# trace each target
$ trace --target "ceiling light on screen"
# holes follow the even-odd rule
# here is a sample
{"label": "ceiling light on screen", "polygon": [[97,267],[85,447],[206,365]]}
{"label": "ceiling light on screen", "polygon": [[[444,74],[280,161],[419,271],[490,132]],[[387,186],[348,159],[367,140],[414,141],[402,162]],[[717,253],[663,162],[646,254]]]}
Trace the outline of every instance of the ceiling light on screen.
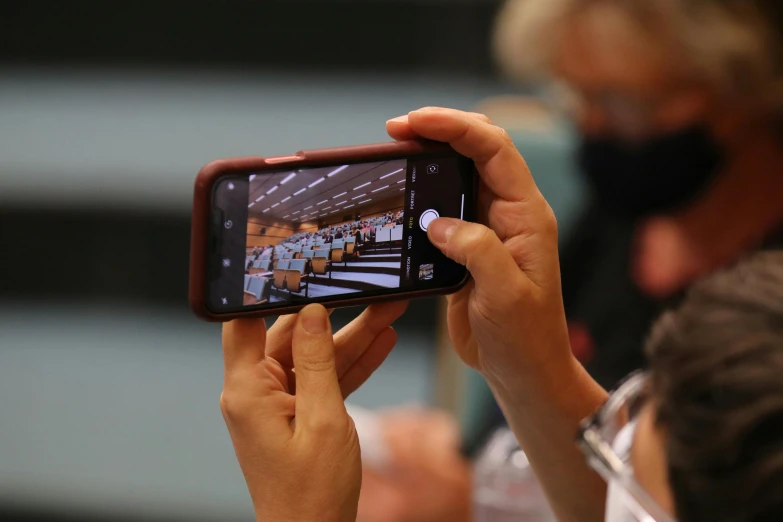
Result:
{"label": "ceiling light on screen", "polygon": [[281,200],[281,203],[285,202],[291,199],[291,196],[289,196]]}
{"label": "ceiling light on screen", "polygon": [[251,202],[248,206],[248,208],[250,208],[254,206],[255,204],[255,202]]}
{"label": "ceiling light on screen", "polygon": [[350,205],[348,205],[344,207],[342,208],[344,209],[350,208],[356,205],[352,204]]}
{"label": "ceiling light on screen", "polygon": [[278,186],[275,186],[268,190],[266,194],[268,195],[274,192],[278,189]]}
{"label": "ceiling light on screen", "polygon": [[270,209],[271,208],[266,208],[268,209],[263,210],[263,213],[265,213],[269,211]]}
{"label": "ceiling light on screen", "polygon": [[297,212],[293,212],[292,215],[295,215],[300,213],[302,211],[295,211]]}
{"label": "ceiling light on screen", "polygon": [[334,195],[332,199],[336,199],[343,196],[347,194],[347,192],[344,192],[339,194],[335,196]]}
{"label": "ceiling light on screen", "polygon": [[344,165],[340,167],[329,173],[327,177],[331,177],[337,174],[342,171],[348,167],[348,165]]}
{"label": "ceiling light on screen", "polygon": [[254,201],[258,202],[265,198],[265,195],[261,195],[260,197],[256,198],[256,200]]}
{"label": "ceiling light on screen", "polygon": [[308,184],[308,188],[311,188],[319,184],[325,180],[326,179],[322,177],[309,185]]}
{"label": "ceiling light on screen", "polygon": [[254,180],[256,176],[255,174],[251,174],[249,177],[249,181],[253,181]]}
{"label": "ceiling light on screen", "polygon": [[330,214],[333,214],[339,211],[341,209],[337,209],[337,210],[330,212]]}
{"label": "ceiling light on screen", "polygon": [[351,190],[357,190],[366,186],[370,185],[371,183],[372,182],[367,182],[363,184],[358,186]]}
{"label": "ceiling light on screen", "polygon": [[281,186],[285,184],[296,176],[296,174],[294,173],[292,173],[290,174],[280,182]]}
{"label": "ceiling light on screen", "polygon": [[280,203],[277,203],[273,205],[272,204],[271,208],[274,208],[280,205]]}
{"label": "ceiling light on screen", "polygon": [[285,215],[287,216],[283,216],[283,219],[285,219],[291,216],[289,215]]}
{"label": "ceiling light on screen", "polygon": [[400,189],[400,191],[404,191],[406,189],[404,187]]}
{"label": "ceiling light on screen", "polygon": [[306,187],[301,189],[300,190],[295,192],[293,195],[296,196],[306,191],[307,189]]}
{"label": "ceiling light on screen", "polygon": [[335,204],[337,206],[342,205],[348,202],[347,201],[346,199],[345,201],[339,202]]}
{"label": "ceiling light on screen", "polygon": [[354,200],[359,199],[359,198],[367,196],[366,195],[366,193],[359,195],[350,199]]}
{"label": "ceiling light on screen", "polygon": [[403,180],[398,180],[400,181],[396,182],[397,184],[405,182],[405,179],[401,179]]}
{"label": "ceiling light on screen", "polygon": [[328,200],[329,199],[325,200],[324,200],[317,203],[316,205],[320,205],[327,202]]}
{"label": "ceiling light on screen", "polygon": [[387,177],[392,176],[392,175],[402,171],[403,169],[401,168],[397,170],[393,172],[392,172],[380,177],[379,179],[383,179]]}
{"label": "ceiling light on screen", "polygon": [[312,205],[310,206],[303,209],[304,210],[308,210],[312,208],[313,207]]}
{"label": "ceiling light on screen", "polygon": [[389,185],[388,185],[381,187],[377,189],[370,191],[373,193],[383,190],[389,187]]}
{"label": "ceiling light on screen", "polygon": [[363,201],[358,202],[358,204],[362,204],[367,203],[373,200],[369,199],[368,199]]}
{"label": "ceiling light on screen", "polygon": [[328,207],[323,207],[322,210],[326,210],[332,208],[332,206],[326,206]]}

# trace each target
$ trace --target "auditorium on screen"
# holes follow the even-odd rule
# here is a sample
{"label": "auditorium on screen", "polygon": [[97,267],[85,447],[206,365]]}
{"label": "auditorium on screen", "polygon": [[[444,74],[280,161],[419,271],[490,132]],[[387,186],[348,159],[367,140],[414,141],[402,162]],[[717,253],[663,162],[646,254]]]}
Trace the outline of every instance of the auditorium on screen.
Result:
{"label": "auditorium on screen", "polygon": [[406,159],[381,162],[308,169],[250,176],[244,286],[244,305],[294,300],[304,297],[321,297],[399,287],[400,278],[406,172]]}

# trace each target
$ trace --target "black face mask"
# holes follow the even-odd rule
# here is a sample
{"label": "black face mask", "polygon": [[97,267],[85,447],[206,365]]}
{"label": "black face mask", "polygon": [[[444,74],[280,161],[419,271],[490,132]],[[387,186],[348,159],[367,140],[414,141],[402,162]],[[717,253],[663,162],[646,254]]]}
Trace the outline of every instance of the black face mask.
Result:
{"label": "black face mask", "polygon": [[615,138],[585,139],[579,148],[579,165],[600,203],[609,210],[626,217],[639,218],[647,215],[674,210],[694,200],[715,179],[723,163],[723,152],[707,130],[699,125],[668,134],[655,136],[643,142],[629,143]]}

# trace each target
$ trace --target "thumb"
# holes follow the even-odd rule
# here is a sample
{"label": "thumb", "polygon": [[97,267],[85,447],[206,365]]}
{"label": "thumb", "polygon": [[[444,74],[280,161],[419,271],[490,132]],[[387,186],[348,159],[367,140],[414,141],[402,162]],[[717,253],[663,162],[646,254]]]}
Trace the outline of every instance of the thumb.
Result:
{"label": "thumb", "polygon": [[345,412],[345,408],[336,369],[333,338],[328,314],[323,306],[314,304],[304,308],[298,315],[292,338],[293,363],[296,375],[296,421],[298,426],[318,424],[333,417],[339,411]]}
{"label": "thumb", "polygon": [[430,241],[449,258],[466,267],[475,281],[477,291],[484,293],[506,292],[512,281],[519,275],[520,269],[512,256],[494,231],[483,225],[465,222],[454,218],[439,218],[430,223],[427,233]]}

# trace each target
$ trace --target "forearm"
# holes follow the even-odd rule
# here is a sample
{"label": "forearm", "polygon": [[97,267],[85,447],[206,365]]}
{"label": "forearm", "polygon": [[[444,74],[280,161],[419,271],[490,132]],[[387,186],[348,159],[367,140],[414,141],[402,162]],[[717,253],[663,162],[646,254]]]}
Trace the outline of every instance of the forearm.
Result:
{"label": "forearm", "polygon": [[523,380],[512,387],[490,384],[510,426],[519,441],[547,495],[549,501],[561,522],[603,521],[606,490],[605,484],[599,475],[592,471],[576,444],[576,437],[580,421],[591,414],[605,401],[607,394],[588,374],[576,360],[570,359],[560,368]]}

